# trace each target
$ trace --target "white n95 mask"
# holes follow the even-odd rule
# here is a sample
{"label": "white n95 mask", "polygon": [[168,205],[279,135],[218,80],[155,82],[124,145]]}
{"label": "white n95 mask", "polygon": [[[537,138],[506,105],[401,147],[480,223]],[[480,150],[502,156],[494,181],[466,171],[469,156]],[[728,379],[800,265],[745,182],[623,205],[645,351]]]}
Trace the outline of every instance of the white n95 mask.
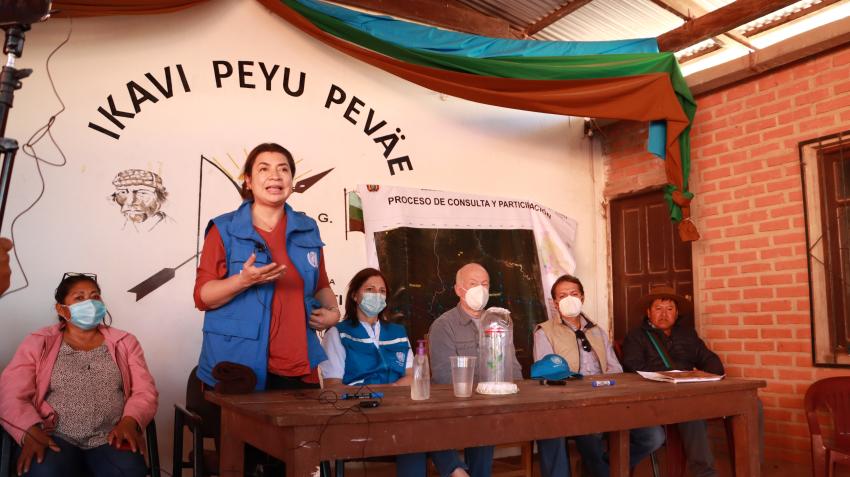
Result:
{"label": "white n95 mask", "polygon": [[485,307],[489,299],[489,288],[480,285],[467,289],[464,297],[467,305],[475,311],[480,311]]}
{"label": "white n95 mask", "polygon": [[560,300],[558,304],[558,308],[561,314],[566,317],[573,317],[578,316],[581,312],[582,304],[581,300],[577,297],[573,296],[567,296]]}

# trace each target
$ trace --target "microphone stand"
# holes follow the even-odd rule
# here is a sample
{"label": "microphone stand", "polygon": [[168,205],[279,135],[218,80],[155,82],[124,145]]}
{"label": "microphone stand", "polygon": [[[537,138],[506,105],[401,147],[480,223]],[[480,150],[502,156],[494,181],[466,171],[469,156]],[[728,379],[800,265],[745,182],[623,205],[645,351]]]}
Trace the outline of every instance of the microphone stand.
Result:
{"label": "microphone stand", "polygon": [[2,168],[0,168],[0,230],[2,230],[3,221],[12,174],[15,157],[18,150],[18,141],[5,137],[5,133],[9,110],[13,105],[14,91],[22,87],[21,80],[27,77],[32,73],[31,69],[18,69],[14,67],[16,59],[21,57],[25,38],[24,33],[30,29],[30,24],[11,24],[3,27],[5,34],[4,52],[7,56],[7,62],[0,72],[0,154],[2,154]]}

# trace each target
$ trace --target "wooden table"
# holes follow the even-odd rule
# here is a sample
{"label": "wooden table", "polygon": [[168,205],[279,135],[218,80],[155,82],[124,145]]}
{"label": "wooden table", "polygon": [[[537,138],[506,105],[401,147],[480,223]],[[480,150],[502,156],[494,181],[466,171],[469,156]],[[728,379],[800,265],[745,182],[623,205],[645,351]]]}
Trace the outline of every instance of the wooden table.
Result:
{"label": "wooden table", "polygon": [[593,388],[589,378],[562,386],[541,386],[535,381],[521,381],[519,394],[507,396],[486,396],[475,394],[470,398],[455,398],[449,385],[432,385],[430,400],[411,401],[408,387],[373,387],[386,394],[379,408],[366,409],[358,407],[358,401],[320,402],[320,391],[274,391],[242,395],[224,395],[208,391],[206,398],[222,407],[221,476],[242,476],[245,442],[286,462],[288,477],[312,476],[320,461],[376,456],[496,444],[609,431],[611,476],[628,476],[629,429],[639,427],[726,416],[732,417],[736,450],[733,465],[738,477],[759,477],[759,455],[757,415],[757,388],[766,386],[763,381],[728,378],[718,382],[676,384],[647,381],[634,374],[616,374],[592,379],[615,379],[616,386]]}

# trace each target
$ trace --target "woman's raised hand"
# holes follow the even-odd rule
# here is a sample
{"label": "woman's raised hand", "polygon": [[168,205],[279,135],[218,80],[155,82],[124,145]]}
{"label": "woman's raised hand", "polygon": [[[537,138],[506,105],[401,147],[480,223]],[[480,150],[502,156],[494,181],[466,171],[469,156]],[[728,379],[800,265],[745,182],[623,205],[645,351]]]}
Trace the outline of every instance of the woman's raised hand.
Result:
{"label": "woman's raised hand", "polygon": [[278,265],[273,262],[267,265],[259,267],[254,266],[256,257],[254,253],[245,261],[239,276],[244,286],[248,287],[259,284],[263,284],[273,282],[280,278],[286,269],[286,264]]}

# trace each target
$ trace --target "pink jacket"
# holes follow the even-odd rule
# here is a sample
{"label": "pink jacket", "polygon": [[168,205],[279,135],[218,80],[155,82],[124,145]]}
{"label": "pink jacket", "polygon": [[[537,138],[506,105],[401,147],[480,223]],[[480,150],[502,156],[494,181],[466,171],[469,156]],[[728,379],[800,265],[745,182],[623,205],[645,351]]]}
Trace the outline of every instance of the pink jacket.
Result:
{"label": "pink jacket", "polygon": [[[34,332],[25,338],[0,376],[0,416],[3,426],[17,442],[21,443],[25,430],[37,424],[42,424],[48,433],[52,432],[56,418],[55,412],[45,400],[54,367],[62,341],[62,324],[57,323]],[[141,346],[131,333],[102,325],[97,328],[105,337],[104,342],[121,373],[125,399],[123,415],[133,417],[143,430],[153,418],[157,409],[158,395],[154,380],[147,367]]]}

